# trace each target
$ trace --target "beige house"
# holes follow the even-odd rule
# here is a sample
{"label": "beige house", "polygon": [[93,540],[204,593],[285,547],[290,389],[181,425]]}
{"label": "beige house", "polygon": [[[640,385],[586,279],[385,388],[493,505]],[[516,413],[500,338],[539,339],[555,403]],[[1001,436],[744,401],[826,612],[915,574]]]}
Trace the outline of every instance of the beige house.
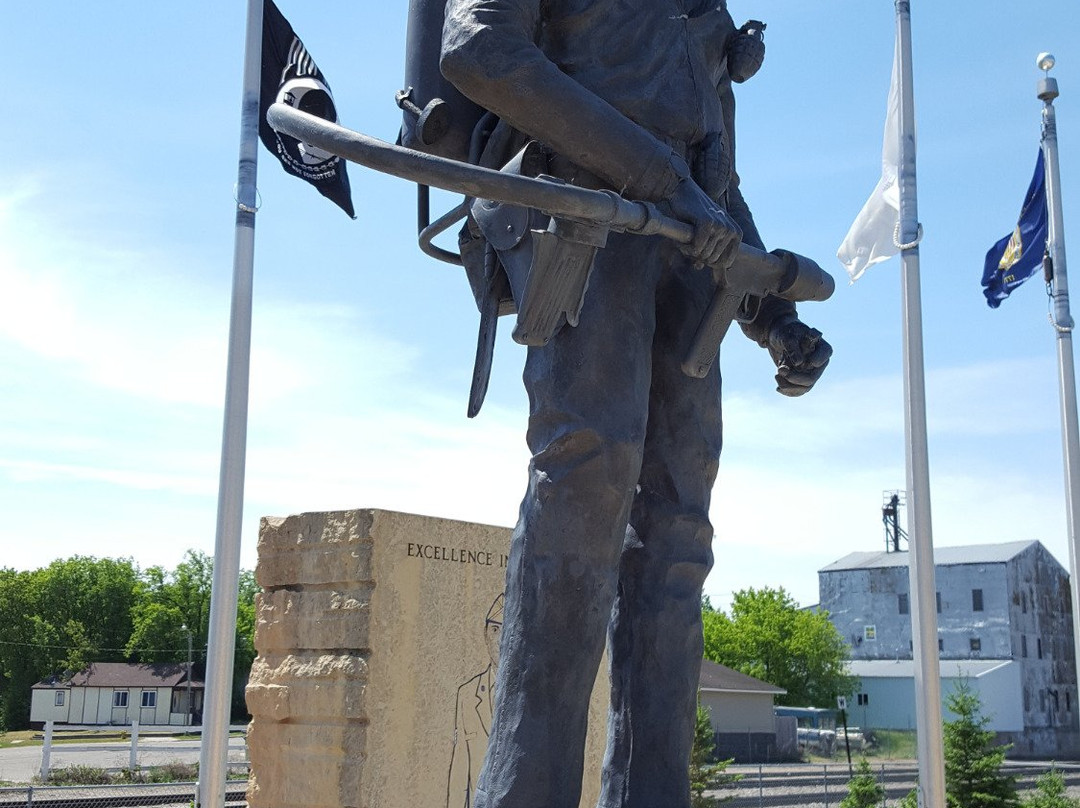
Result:
{"label": "beige house", "polygon": [[82,725],[129,725],[136,721],[142,726],[199,724],[201,719],[204,684],[198,681],[188,681],[188,666],[180,663],[131,664],[127,663],[95,663],[69,678],[54,677],[35,684],[32,690],[30,720],[32,724],[41,725],[50,720],[59,724]]}
{"label": "beige house", "polygon": [[719,759],[734,758],[737,763],[764,762],[783,760],[797,756],[797,747],[794,722],[785,722],[774,714],[774,697],[785,694],[785,690],[706,659],[702,663],[699,685],[699,703],[709,711],[716,742],[716,753]]}

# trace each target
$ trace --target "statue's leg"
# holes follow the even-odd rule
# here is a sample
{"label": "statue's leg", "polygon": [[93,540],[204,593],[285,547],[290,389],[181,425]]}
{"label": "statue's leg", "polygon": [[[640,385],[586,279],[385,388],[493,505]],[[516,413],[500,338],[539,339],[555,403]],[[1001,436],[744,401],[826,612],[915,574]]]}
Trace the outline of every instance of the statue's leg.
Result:
{"label": "statue's leg", "polygon": [[619,558],[641,462],[648,410],[655,281],[659,273],[657,262],[640,260],[660,247],[656,240],[613,236],[607,247],[599,253],[578,327],[564,328],[546,347],[529,349],[524,376],[530,399],[529,445],[533,454],[528,489],[511,545],[492,730],[474,805],[478,808],[578,808],[589,701],[604,643],[617,583]]}
{"label": "statue's leg", "polygon": [[712,529],[708,515],[711,490],[716,477],[722,438],[719,373],[715,365],[705,380],[683,375],[679,363],[711,294],[710,272],[692,270],[676,259],[676,268],[661,279],[658,289],[649,418],[642,469],[620,565],[618,591],[610,629],[609,646],[612,680],[612,702],[601,808],[685,808],[690,805],[688,767],[696,710],[698,680],[703,649],[701,622],[701,591],[712,564]]}

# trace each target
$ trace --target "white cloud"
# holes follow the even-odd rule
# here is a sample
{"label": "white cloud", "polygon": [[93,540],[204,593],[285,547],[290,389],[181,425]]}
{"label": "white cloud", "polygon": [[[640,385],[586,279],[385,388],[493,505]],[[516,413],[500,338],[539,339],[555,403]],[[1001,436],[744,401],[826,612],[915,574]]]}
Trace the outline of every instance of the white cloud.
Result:
{"label": "white cloud", "polygon": [[[12,528],[27,540],[26,565],[75,552],[142,554],[148,532],[175,546],[212,549],[224,376],[228,292],[184,270],[185,254],[117,249],[84,233],[70,239],[22,212],[33,186],[0,200],[0,349],[27,374],[19,380],[13,421],[0,430],[0,472]],[[464,418],[464,392],[449,398],[431,384],[418,348],[379,334],[362,308],[335,303],[259,299],[254,319],[243,563],[253,565],[257,518],[320,509],[378,507],[502,525],[513,524],[526,481],[525,413],[488,404],[475,422]],[[730,592],[747,586],[784,585],[804,604],[816,601],[816,569],[852,551],[884,548],[880,511],[883,490],[904,488],[903,403],[899,373],[827,378],[811,395],[795,400],[729,383],[725,403],[725,449],[713,507],[717,563],[707,587],[721,606]],[[1057,455],[1056,422],[1031,416],[1046,405],[1045,380],[1053,375],[1052,363],[1041,359],[975,363],[939,369],[928,374],[932,492],[937,544],[1041,538],[1061,559],[1060,466],[1027,476],[1010,474],[1013,455],[987,453],[992,441],[1051,442]],[[72,524],[67,508],[110,512],[101,522]]]}

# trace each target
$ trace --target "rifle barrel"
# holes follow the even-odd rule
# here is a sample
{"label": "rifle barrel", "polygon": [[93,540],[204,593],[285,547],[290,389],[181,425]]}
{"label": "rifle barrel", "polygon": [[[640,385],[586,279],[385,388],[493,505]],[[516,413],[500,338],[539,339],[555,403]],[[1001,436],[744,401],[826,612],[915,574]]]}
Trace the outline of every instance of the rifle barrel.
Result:
{"label": "rifle barrel", "polygon": [[580,219],[617,227],[635,229],[633,225],[645,226],[649,213],[644,205],[626,200],[616,194],[501,172],[397,146],[346,128],[281,103],[274,103],[268,110],[267,119],[272,127],[301,141],[377,171],[468,196],[534,208],[555,216]]}
{"label": "rifle barrel", "polygon": [[[349,129],[281,103],[274,103],[268,108],[267,119],[273,128],[347,160],[386,174],[464,195],[537,209],[549,215],[585,221],[617,230],[662,235],[681,243],[691,242],[694,230],[692,225],[660,214],[655,205],[628,200],[612,191],[587,189],[548,179],[540,179],[502,172],[397,146]],[[724,268],[730,282],[737,275],[750,281],[750,289],[755,285],[778,290],[780,295],[793,300],[824,300],[833,292],[832,277],[808,260],[799,266],[800,274],[812,278],[813,284],[794,284],[802,296],[788,297],[782,289],[793,285],[789,260],[742,244],[733,267]]]}

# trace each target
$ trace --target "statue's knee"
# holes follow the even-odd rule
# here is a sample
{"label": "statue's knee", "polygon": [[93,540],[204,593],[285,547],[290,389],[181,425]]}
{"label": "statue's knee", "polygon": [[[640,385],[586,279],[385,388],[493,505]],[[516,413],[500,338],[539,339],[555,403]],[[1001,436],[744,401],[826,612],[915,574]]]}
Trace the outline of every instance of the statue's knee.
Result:
{"label": "statue's knee", "polygon": [[599,506],[613,498],[621,503],[625,497],[633,495],[640,471],[643,453],[643,441],[628,436],[607,434],[595,429],[580,428],[568,432],[552,440],[533,457],[534,470],[544,475],[547,488],[562,487],[582,505]]}

